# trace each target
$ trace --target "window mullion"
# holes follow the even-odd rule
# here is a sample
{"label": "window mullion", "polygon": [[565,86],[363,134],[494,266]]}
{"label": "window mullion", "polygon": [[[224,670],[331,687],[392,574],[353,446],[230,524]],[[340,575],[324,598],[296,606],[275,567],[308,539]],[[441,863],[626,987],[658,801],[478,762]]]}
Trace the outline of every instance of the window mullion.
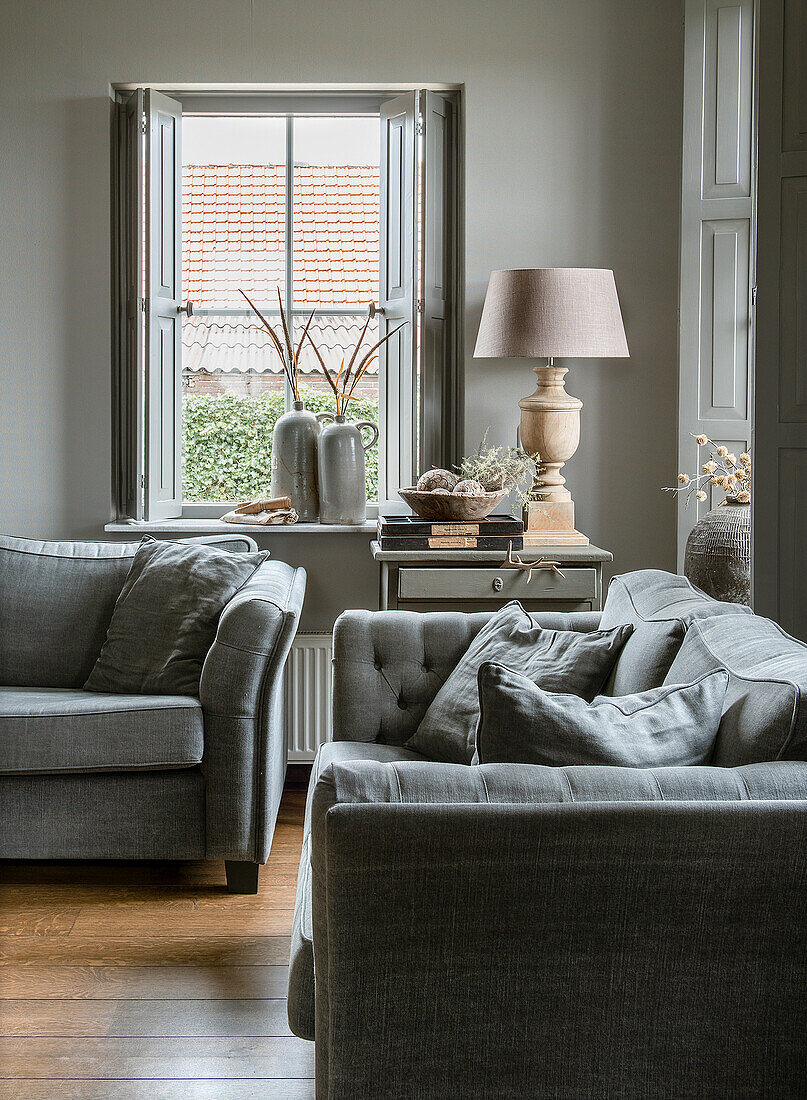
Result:
{"label": "window mullion", "polygon": [[[285,307],[291,338],[294,336],[293,327],[293,211],[294,139],[293,116],[287,114],[286,120],[285,231]],[[288,381],[284,379],[285,408],[290,410],[293,399],[292,391]]]}

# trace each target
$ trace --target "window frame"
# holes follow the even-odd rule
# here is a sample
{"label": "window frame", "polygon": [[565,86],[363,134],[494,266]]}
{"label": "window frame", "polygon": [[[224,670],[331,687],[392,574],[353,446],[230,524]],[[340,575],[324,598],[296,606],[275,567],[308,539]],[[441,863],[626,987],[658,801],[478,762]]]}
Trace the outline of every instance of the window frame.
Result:
{"label": "window frame", "polygon": [[[131,288],[126,286],[130,261],[126,254],[127,220],[131,219],[130,198],[127,203],[127,180],[132,174],[126,158],[131,156],[132,100],[143,93],[134,85],[114,85],[112,190],[113,194],[113,355],[115,366],[113,422],[117,441],[113,463],[113,486],[118,520],[133,519],[133,497],[142,492],[140,512],[148,513],[148,499],[142,477],[132,490],[131,442],[144,426],[133,422],[131,370],[131,336],[126,337],[132,314]],[[286,193],[292,195],[292,202],[286,202],[286,293],[284,305],[290,317],[306,316],[309,310],[293,306],[293,279],[287,276],[293,271],[293,119],[301,117],[381,117],[382,106],[401,94],[402,89],[285,90],[200,88],[178,89],[163,85],[151,87],[181,104],[183,117],[218,117],[258,115],[286,118]],[[454,123],[451,152],[450,195],[445,198],[451,214],[446,226],[447,281],[452,289],[451,308],[446,317],[451,348],[450,363],[438,383],[451,406],[425,410],[420,404],[420,423],[411,427],[418,441],[443,430],[446,437],[440,464],[451,465],[460,461],[463,417],[460,360],[462,341],[463,302],[461,273],[462,179],[462,102],[461,87],[432,84],[403,88],[419,97],[420,110],[425,111],[427,88],[440,91],[453,103]],[[219,519],[235,502],[189,502],[182,497],[180,519]],[[368,502],[368,518],[375,518],[381,505],[388,509],[402,506],[398,500],[387,501],[380,485],[378,502]],[[198,316],[247,316],[248,310],[199,308]],[[413,384],[421,385],[420,364],[413,356]],[[290,407],[289,382],[284,383],[285,406]],[[365,314],[362,308],[339,310],[343,313]],[[423,297],[418,298],[418,314],[423,312]],[[426,235],[422,220],[416,230]],[[429,425],[422,422],[425,415],[430,417]]]}

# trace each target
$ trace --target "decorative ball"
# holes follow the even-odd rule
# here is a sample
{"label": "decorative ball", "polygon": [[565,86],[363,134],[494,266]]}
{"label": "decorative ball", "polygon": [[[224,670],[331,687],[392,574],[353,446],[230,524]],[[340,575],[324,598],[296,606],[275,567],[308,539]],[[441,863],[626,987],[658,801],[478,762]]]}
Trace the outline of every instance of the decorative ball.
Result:
{"label": "decorative ball", "polygon": [[430,491],[434,494],[437,495],[451,495],[450,491],[444,487],[438,487]]}
{"label": "decorative ball", "polygon": [[456,483],[452,491],[454,494],[463,495],[477,495],[484,494],[485,490],[479,481],[471,479],[466,479]]}
{"label": "decorative ball", "polygon": [[458,477],[450,471],[443,469],[432,469],[422,474],[417,483],[416,489],[421,492],[434,491],[440,489],[451,492],[459,481]]}

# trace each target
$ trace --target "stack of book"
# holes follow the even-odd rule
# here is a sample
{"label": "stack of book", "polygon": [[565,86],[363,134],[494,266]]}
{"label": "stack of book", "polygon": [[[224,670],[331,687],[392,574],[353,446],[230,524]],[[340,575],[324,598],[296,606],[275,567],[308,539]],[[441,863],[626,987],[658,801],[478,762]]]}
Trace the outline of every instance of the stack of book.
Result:
{"label": "stack of book", "polygon": [[415,516],[379,516],[377,530],[381,550],[408,551],[470,549],[507,551],[508,547],[520,551],[523,547],[523,521],[507,514],[495,514],[481,520],[469,522],[428,521]]}

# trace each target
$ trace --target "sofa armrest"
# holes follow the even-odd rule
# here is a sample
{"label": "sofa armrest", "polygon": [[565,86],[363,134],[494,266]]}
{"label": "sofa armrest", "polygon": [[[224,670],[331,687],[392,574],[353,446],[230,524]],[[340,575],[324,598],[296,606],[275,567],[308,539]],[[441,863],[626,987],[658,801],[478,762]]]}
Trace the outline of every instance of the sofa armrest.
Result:
{"label": "sofa armrest", "polygon": [[202,765],[206,790],[207,857],[262,862],[267,858],[285,774],[286,748],[283,714],[283,669],[298,625],[305,591],[306,573],[278,561],[266,561],[229,602],[221,615],[214,644],[209,651],[202,670],[200,696],[204,717],[204,747]]}
{"label": "sofa armrest", "polygon": [[400,805],[341,802],[313,816],[312,857],[318,1093],[334,1098],[396,1094],[405,1066],[407,1090],[419,1096],[595,1096],[603,1092],[624,1097],[761,1095],[796,1096],[803,1076],[803,1034],[807,1016],[801,989],[807,932],[802,888],[807,872],[807,801],[738,799],[731,801]]}
{"label": "sofa armrest", "polygon": [[[356,610],[343,613],[335,623],[333,647],[333,739],[402,744],[414,733],[429,705],[478,632],[491,616],[489,612],[468,614],[456,612],[421,613],[402,611],[373,612]],[[532,615],[539,624],[548,628],[588,631],[597,629],[600,612],[559,613],[548,612]]]}

